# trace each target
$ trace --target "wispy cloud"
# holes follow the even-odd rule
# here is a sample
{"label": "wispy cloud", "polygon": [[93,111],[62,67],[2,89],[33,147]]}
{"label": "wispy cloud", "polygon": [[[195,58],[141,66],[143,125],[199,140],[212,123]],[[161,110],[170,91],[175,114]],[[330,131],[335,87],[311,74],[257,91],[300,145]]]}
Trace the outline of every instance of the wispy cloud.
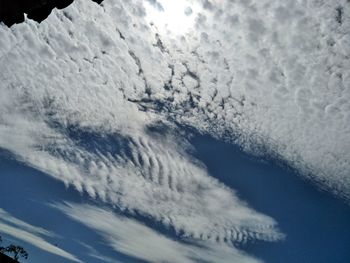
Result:
{"label": "wispy cloud", "polygon": [[[102,262],[109,263],[122,263],[116,259],[113,258],[108,256],[103,255],[97,250],[93,247],[83,242],[79,241],[78,243],[83,246],[86,250],[87,251],[87,255],[93,258],[97,259]],[[60,209],[61,209],[61,207],[57,207]]]}
{"label": "wispy cloud", "polygon": [[64,258],[71,261],[78,262],[82,262],[73,255],[51,244],[44,239],[42,235],[51,237],[56,235],[49,231],[39,227],[33,226],[25,222],[14,217],[2,209],[0,209],[0,232],[14,237],[30,244],[37,247],[42,250],[47,252]]}
{"label": "wispy cloud", "polygon": [[19,219],[12,216],[4,210],[0,208],[0,220],[4,221],[2,222],[10,225],[18,227],[24,230],[34,234],[39,235],[51,237],[55,237],[54,233],[40,227],[37,227],[29,224]]}
{"label": "wispy cloud", "polygon": [[[53,205],[73,219],[85,225],[94,230],[102,236],[107,244],[117,251],[136,258],[155,263],[166,262],[172,262],[191,263],[200,261],[207,262],[242,262],[251,263],[260,261],[224,244],[215,244],[195,241],[188,239],[185,243],[171,239],[142,224],[135,220],[117,215],[111,211],[93,206],[89,205],[81,205],[70,203]],[[194,241],[192,244],[189,241]]]}

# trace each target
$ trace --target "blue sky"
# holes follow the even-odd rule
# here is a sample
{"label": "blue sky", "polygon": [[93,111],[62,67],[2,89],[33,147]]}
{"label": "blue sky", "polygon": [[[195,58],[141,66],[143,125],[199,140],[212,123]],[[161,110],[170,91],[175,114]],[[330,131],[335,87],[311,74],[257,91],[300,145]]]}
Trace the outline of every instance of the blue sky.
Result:
{"label": "blue sky", "polygon": [[[32,225],[41,227],[57,234],[57,237],[46,239],[52,244],[72,253],[85,262],[102,262],[87,255],[94,253],[83,244],[88,245],[102,253],[101,255],[110,256],[115,259],[119,259],[123,262],[139,262],[134,259],[118,254],[105,245],[101,239],[97,234],[80,224],[68,218],[63,214],[50,206],[50,205],[64,201],[69,201],[79,203],[85,203],[94,202],[88,196],[82,195],[76,191],[70,188],[66,188],[62,183],[51,178],[34,169],[28,167],[12,159],[4,152],[1,153],[1,176],[2,180],[1,189],[1,208],[8,212],[13,216],[26,222]],[[27,262],[44,262],[48,260],[51,262],[62,262],[63,258],[44,251],[30,243],[25,242],[10,235],[3,235],[3,242],[11,242],[24,246],[30,255]]]}
{"label": "blue sky", "polygon": [[195,137],[193,143],[198,151],[196,156],[205,163],[211,173],[225,183],[238,191],[238,195],[249,203],[254,208],[275,218],[282,232],[286,234],[286,239],[281,242],[264,243],[259,242],[246,246],[247,250],[271,263],[276,262],[347,262],[350,256],[347,244],[350,242],[349,229],[350,210],[348,204],[343,200],[336,198],[329,193],[320,189],[313,183],[305,180],[293,170],[287,167],[280,161],[268,159],[262,160],[244,153],[239,148],[213,139],[207,136]]}

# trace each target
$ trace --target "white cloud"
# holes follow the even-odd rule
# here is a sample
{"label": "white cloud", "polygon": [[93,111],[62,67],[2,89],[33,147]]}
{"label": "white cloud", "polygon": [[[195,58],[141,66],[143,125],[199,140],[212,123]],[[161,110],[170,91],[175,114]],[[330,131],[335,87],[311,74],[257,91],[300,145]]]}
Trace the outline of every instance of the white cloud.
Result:
{"label": "white cloud", "polygon": [[4,210],[0,208],[0,219],[8,224],[14,225],[24,230],[34,234],[37,235],[42,235],[50,237],[52,237],[54,236],[52,232],[48,231],[45,229],[31,225],[27,223],[12,216]]}
{"label": "white cloud", "polygon": [[64,258],[71,261],[78,262],[82,262],[71,254],[51,244],[41,237],[42,235],[49,236],[54,236],[54,234],[45,229],[33,226],[14,217],[2,209],[0,209],[0,232],[14,237],[25,242],[37,247],[42,250],[47,252]]}
{"label": "white cloud", "polygon": [[26,161],[35,167],[44,171],[58,179],[62,180],[68,185],[73,185],[79,191],[86,191],[92,198],[99,198],[104,201],[120,208],[138,212],[172,227],[179,232],[184,231],[183,235],[205,240],[208,239],[231,242],[231,241],[244,242],[249,239],[277,240],[283,237],[276,228],[276,224],[274,220],[251,209],[244,203],[237,198],[234,192],[208,175],[204,167],[196,160],[191,159],[179,145],[184,145],[184,142],[169,135],[158,138],[144,134],[140,137],[128,137],[128,142],[120,154],[106,153],[92,153],[77,145],[68,143],[60,144],[56,141],[55,151],[64,153],[61,155],[53,155],[44,151],[35,150],[35,154],[26,157]]}
{"label": "white cloud", "polygon": [[[349,74],[349,31],[348,6],[345,1],[285,2],[255,1],[201,1],[195,25],[181,38],[157,30],[147,24],[146,14],[140,1],[111,1],[105,0],[102,7],[86,1],[78,1],[63,11],[54,11],[46,21],[39,25],[31,21],[15,26],[10,30],[1,25],[1,91],[3,95],[0,105],[10,108],[2,114],[3,145],[25,143],[20,124],[34,121],[30,113],[23,119],[13,113],[13,105],[37,116],[43,114],[63,123],[74,123],[84,126],[129,132],[150,121],[149,114],[139,114],[135,104],[126,100],[137,101],[149,110],[158,105],[164,105],[162,115],[171,115],[179,121],[218,135],[227,131],[248,150],[257,151],[255,145],[262,144],[264,148],[285,160],[306,174],[344,196],[349,194],[349,135]],[[197,6],[199,1],[187,1],[183,8]],[[336,18],[338,6],[343,8],[341,23]],[[193,76],[199,79],[200,86],[196,85]]]}
{"label": "white cloud", "polygon": [[[271,218],[256,212],[238,199],[233,191],[209,176],[204,166],[185,153],[186,140],[173,134],[164,134],[160,136],[146,132],[147,126],[165,119],[159,112],[143,112],[138,109],[138,104],[129,101],[140,101],[150,108],[146,101],[141,101],[145,93],[151,92],[151,98],[165,99],[163,85],[172,77],[172,69],[168,64],[168,58],[159,50],[160,46],[153,47],[154,37],[144,21],[144,10],[133,2],[104,1],[104,9],[88,1],[77,1],[64,11],[56,11],[40,25],[30,20],[16,26],[10,32],[2,26],[4,47],[8,47],[0,58],[5,62],[0,68],[4,98],[0,105],[0,146],[14,152],[20,159],[69,185],[73,185],[78,191],[85,191],[91,196],[130,211],[136,211],[172,227],[177,231],[198,239],[206,239],[244,242],[249,239],[278,240],[282,236],[276,228],[276,222]],[[182,91],[177,99],[180,106],[189,88],[197,88],[199,81],[189,63],[183,65],[179,63],[173,70]],[[110,147],[122,148],[120,154],[98,146],[123,137],[127,142],[125,146],[115,144]],[[136,34],[130,34],[127,29],[131,23],[135,23]],[[82,146],[83,142],[93,144],[96,150]],[[112,12],[119,12],[120,16],[114,16]],[[89,134],[79,135],[82,131]],[[94,22],[102,18],[101,23]],[[188,75],[182,81],[183,74]]]}
{"label": "white cloud", "polygon": [[[29,20],[10,29],[0,25],[0,92],[0,147],[10,150],[27,163],[75,187],[122,209],[135,210],[198,239],[211,239],[244,241],[249,238],[275,240],[281,237],[276,229],[274,220],[251,209],[237,198],[233,191],[209,176],[203,166],[186,153],[182,145],[187,143],[181,136],[165,135],[161,138],[144,132],[148,125],[171,118],[217,137],[227,137],[256,154],[264,154],[263,149],[281,158],[341,196],[350,197],[350,132],[349,79],[349,22],[346,1],[293,1],[273,2],[265,0],[239,1],[187,1],[181,12],[188,7],[193,8],[194,25],[181,35],[161,31],[147,23],[147,13],[140,1],[104,1],[101,7],[89,1],[78,0],[64,10],[55,10],[41,25]],[[109,150],[91,150],[80,143],[114,137],[126,139],[128,152],[115,153]],[[340,24],[335,17],[335,8],[343,4],[344,18]],[[95,137],[72,135],[72,127],[78,132],[87,131]]]}
{"label": "white cloud", "polygon": [[178,262],[185,263],[202,261],[223,263],[226,262],[261,262],[235,249],[224,244],[218,245],[203,242],[193,243],[184,243],[173,240],[157,232],[133,219],[119,216],[108,210],[89,205],[82,205],[68,203],[55,206],[70,217],[96,231],[103,237],[107,244],[117,251],[130,256],[150,262]]}
{"label": "white cloud", "polygon": [[110,263],[121,263],[121,262],[117,260],[107,256],[103,255],[97,250],[93,247],[83,242],[79,241],[78,243],[83,246],[86,250],[87,252],[88,250],[87,255],[93,258],[97,259],[101,262]]}

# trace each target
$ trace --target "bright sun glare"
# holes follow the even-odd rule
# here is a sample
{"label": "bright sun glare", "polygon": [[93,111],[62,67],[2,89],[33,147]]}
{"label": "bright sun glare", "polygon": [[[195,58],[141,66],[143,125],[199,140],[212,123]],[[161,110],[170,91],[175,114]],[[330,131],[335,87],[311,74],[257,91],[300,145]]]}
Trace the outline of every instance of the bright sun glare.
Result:
{"label": "bright sun glare", "polygon": [[173,34],[183,34],[188,32],[192,28],[194,24],[195,16],[193,6],[186,0],[158,0],[157,3],[159,4],[152,4],[145,0],[145,6],[147,14],[147,18],[149,22],[154,24],[157,29],[161,31],[166,32]]}

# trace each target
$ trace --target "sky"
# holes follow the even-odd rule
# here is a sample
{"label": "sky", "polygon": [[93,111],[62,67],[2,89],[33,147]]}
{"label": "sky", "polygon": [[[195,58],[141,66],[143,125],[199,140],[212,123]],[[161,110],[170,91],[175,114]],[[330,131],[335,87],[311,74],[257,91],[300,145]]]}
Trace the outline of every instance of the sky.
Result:
{"label": "sky", "polygon": [[[2,159],[2,188],[16,180],[21,182],[20,197],[36,210],[19,213],[23,205],[9,206],[5,194],[0,205],[0,233],[20,240],[41,251],[67,261],[94,262],[92,258],[109,262],[133,262],[137,260],[149,262],[275,262],[265,255],[274,247],[275,259],[283,255],[291,262],[304,254],[311,258],[323,260],[336,257],[337,250],[340,263],[350,256],[343,247],[349,214],[350,182],[350,124],[349,4],[345,1],[255,1],[183,0],[179,1],[135,0],[130,1],[104,0],[101,5],[91,1],[77,0],[62,11],[55,9],[47,19],[40,24],[30,19],[9,28],[0,23],[0,147],[4,153]],[[318,215],[309,244],[301,242],[300,235],[292,233],[303,233],[312,211]],[[328,255],[307,253],[329,245],[317,242],[323,229],[333,243]],[[26,187],[27,182],[40,194],[33,199],[34,192]],[[54,245],[59,238],[66,240],[64,247]],[[243,155],[252,159],[243,166],[240,161]],[[30,180],[17,173],[18,169],[31,175]],[[62,217],[65,223],[61,228],[56,225]],[[37,219],[39,214],[49,216],[47,220]],[[98,244],[90,244],[93,237],[98,238]],[[325,217],[331,210],[334,215],[331,219]],[[260,162],[269,162],[268,169]],[[292,253],[287,249],[305,252]]]}

